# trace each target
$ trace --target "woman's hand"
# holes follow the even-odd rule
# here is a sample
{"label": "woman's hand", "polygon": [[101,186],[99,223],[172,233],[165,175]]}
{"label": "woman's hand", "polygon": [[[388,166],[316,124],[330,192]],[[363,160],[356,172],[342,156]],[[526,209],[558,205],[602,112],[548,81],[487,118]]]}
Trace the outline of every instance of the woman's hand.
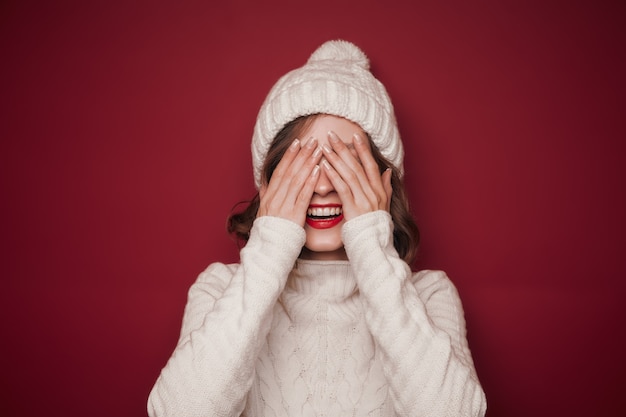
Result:
{"label": "woman's hand", "polygon": [[322,156],[322,152],[316,139],[312,138],[302,147],[300,141],[296,138],[286,151],[274,171],[268,184],[263,184],[260,189],[260,203],[257,217],[266,216],[280,217],[304,226],[306,218],[306,212],[312,197],[319,175],[319,162]]}
{"label": "woman's hand", "polygon": [[323,153],[326,160],[322,161],[322,166],[342,201],[344,218],[349,220],[363,214],[378,210],[385,210],[389,211],[392,193],[391,180],[391,168],[380,174],[378,165],[372,156],[369,141],[357,133],[353,136],[353,144],[356,156],[347,146],[332,130],[329,134],[329,146],[323,145]]}

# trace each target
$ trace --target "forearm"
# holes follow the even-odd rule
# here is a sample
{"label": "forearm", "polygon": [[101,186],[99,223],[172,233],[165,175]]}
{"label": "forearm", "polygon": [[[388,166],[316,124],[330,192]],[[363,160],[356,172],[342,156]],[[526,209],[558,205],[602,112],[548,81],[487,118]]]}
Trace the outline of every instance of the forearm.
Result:
{"label": "forearm", "polygon": [[288,221],[266,217],[257,220],[248,243],[241,253],[241,265],[229,267],[219,264],[210,267],[191,288],[179,343],[156,383],[149,398],[148,408],[150,416],[239,416],[245,405],[245,399],[251,385],[256,361],[263,342],[271,324],[273,308],[304,241],[304,232],[300,227]]}
{"label": "forearm", "polygon": [[357,278],[368,326],[377,345],[396,411],[399,415],[460,416],[484,416],[485,405],[484,394],[475,374],[470,353],[466,343],[462,308],[451,283],[447,279],[431,276],[425,281],[432,281],[434,288],[425,288],[431,294],[423,301],[411,279],[412,274],[407,264],[399,258],[392,244],[392,226],[389,216],[380,211],[359,217],[344,226],[344,240],[348,256]]}

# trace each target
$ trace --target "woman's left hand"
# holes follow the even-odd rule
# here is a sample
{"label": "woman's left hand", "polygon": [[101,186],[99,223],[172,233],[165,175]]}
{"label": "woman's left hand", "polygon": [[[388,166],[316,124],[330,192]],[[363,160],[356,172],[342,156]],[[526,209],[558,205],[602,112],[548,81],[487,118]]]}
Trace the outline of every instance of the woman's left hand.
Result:
{"label": "woman's left hand", "polygon": [[357,132],[353,137],[353,145],[356,155],[348,147],[334,132],[329,132],[329,145],[323,145],[323,152],[325,159],[321,164],[334,188],[342,202],[344,218],[349,220],[363,214],[378,210],[385,210],[389,211],[392,193],[391,178],[391,169],[387,169],[381,175],[378,166],[372,155],[369,141]]}

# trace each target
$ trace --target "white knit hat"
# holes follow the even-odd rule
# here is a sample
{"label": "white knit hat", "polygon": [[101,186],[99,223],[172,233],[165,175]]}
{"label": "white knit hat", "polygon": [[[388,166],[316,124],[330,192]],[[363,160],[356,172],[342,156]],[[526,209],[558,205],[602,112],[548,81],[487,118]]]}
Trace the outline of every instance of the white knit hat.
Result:
{"label": "white knit hat", "polygon": [[363,130],[368,133],[384,157],[388,159],[399,171],[402,176],[403,170],[403,148],[397,126],[392,104],[385,88],[369,71],[369,61],[365,54],[354,44],[340,39],[324,43],[312,54],[305,65],[286,74],[274,85],[262,106],[258,115],[252,139],[252,154],[255,184],[259,189],[263,163],[274,137],[287,123],[301,116],[322,113],[343,117],[360,125]]}

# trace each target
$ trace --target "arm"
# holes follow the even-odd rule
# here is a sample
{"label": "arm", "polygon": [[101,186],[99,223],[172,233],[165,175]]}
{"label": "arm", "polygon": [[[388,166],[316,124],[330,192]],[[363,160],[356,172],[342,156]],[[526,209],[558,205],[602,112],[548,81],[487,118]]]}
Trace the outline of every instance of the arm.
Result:
{"label": "arm", "polygon": [[256,220],[246,247],[241,252],[241,264],[234,266],[214,264],[201,274],[190,290],[183,320],[181,335],[176,348],[153,388],[148,401],[148,412],[150,416],[239,416],[245,407],[245,400],[253,381],[255,364],[270,327],[273,307],[283,287],[304,242],[305,236],[303,229],[291,221],[267,216]]}
{"label": "arm", "polygon": [[324,154],[328,163],[323,163],[326,173],[342,200],[344,216],[347,221],[342,230],[346,253],[354,270],[365,310],[365,318],[376,344],[390,388],[390,395],[397,414],[409,416],[423,415],[434,416],[483,416],[486,408],[485,396],[477,379],[465,337],[465,326],[461,304],[454,288],[447,278],[432,273],[416,277],[415,284],[411,282],[412,274],[408,265],[400,259],[393,245],[393,225],[389,212],[392,195],[391,174],[389,168],[381,174],[371,152],[370,143],[357,132],[352,136],[356,157],[333,132],[329,132],[329,142],[332,148],[324,147]]}
{"label": "arm", "polygon": [[246,246],[241,252],[241,263],[237,268],[216,264],[203,273],[190,290],[180,338],[176,349],[158,379],[149,397],[148,411],[151,416],[239,416],[245,406],[245,399],[253,381],[255,364],[270,327],[273,308],[305,241],[304,223],[309,202],[317,181],[321,151],[317,151],[317,140],[309,140],[303,147],[296,138],[286,151],[275,169],[270,182],[261,185],[259,209]]}
{"label": "arm", "polygon": [[408,265],[398,257],[392,242],[393,225],[389,214],[382,210],[363,215],[345,224],[343,234],[346,250],[356,277],[366,313],[366,321],[380,353],[384,371],[390,386],[390,393],[397,414],[409,416],[423,415],[434,416],[483,416],[486,409],[485,396],[476,375],[470,351],[468,347],[462,306],[455,288],[443,272],[422,272],[413,276]]}

